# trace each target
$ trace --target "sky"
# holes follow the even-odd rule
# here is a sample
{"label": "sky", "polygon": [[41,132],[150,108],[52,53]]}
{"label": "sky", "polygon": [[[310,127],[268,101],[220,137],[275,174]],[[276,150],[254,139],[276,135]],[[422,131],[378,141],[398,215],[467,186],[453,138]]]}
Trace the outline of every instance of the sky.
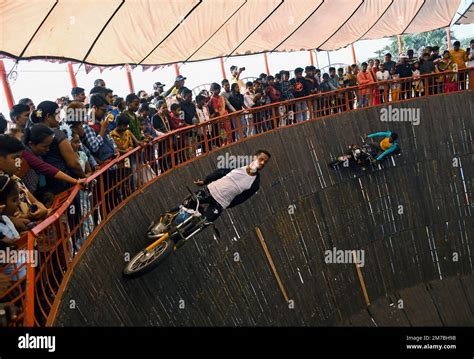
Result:
{"label": "sky", "polygon": [[[15,76],[9,78],[10,83],[15,103],[22,98],[29,97],[37,104],[44,100],[54,100],[62,96],[70,96],[71,84],[66,64],[55,64],[39,60],[29,61],[20,61],[16,67],[13,60],[3,59],[8,74],[14,68]],[[128,84],[125,69],[107,69],[101,74],[97,68],[86,74],[83,66],[73,64],[78,86],[85,88],[87,94],[92,87],[95,79],[100,78],[105,80],[106,86],[114,90],[114,94],[124,97],[129,93]],[[220,63],[218,59],[182,64],[179,73],[187,78],[185,86],[192,89],[200,85],[215,82],[220,82],[222,78]],[[150,93],[154,82],[159,81],[166,85],[165,90],[174,83],[176,75],[174,65],[153,71],[149,70],[143,73],[141,66],[136,68],[132,71],[135,93],[139,90],[144,90]],[[310,64],[310,55],[308,51],[287,53],[273,53],[268,55],[268,61],[270,73],[274,74],[282,69],[291,70],[299,66],[304,67]],[[241,77],[256,77],[265,72],[264,56],[260,54],[228,58],[225,62],[226,76],[230,77],[229,67],[233,65],[247,68]],[[318,52],[314,59],[316,67],[321,68],[328,66],[330,60],[331,64],[352,64],[351,46],[339,50],[330,52]],[[361,62],[376,56],[374,52],[381,49],[390,43],[390,38],[373,40],[365,40],[354,43],[357,59]],[[468,25],[455,25],[451,27],[455,37],[459,39],[466,38],[474,38],[474,24]],[[9,112],[3,88],[0,89],[0,111],[9,120]]]}

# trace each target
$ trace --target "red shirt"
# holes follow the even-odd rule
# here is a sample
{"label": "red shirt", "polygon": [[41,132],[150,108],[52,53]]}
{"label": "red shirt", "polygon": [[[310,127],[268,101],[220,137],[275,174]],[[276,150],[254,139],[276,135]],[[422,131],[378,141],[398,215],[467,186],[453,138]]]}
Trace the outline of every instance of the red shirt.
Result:
{"label": "red shirt", "polygon": [[281,93],[278,89],[271,85],[268,88],[268,94],[271,100],[271,102],[279,102],[281,98]]}
{"label": "red shirt", "polygon": [[171,130],[175,130],[186,126],[184,119],[182,119],[178,117],[172,112],[170,112],[170,124]]}

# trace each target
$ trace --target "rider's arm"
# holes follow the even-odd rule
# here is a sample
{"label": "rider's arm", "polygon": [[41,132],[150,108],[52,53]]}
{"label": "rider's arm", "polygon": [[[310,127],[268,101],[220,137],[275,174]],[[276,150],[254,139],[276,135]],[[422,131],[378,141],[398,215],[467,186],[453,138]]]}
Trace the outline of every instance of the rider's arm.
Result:
{"label": "rider's arm", "polygon": [[391,147],[386,150],[377,157],[376,160],[379,161],[386,156],[391,153],[395,151],[398,147],[397,143],[395,142],[394,142]]}
{"label": "rider's arm", "polygon": [[368,138],[379,137],[389,137],[391,136],[391,132],[375,132],[377,133],[370,134],[367,136]]}
{"label": "rider's arm", "polygon": [[204,181],[204,185],[206,185],[219,179],[223,177],[229,173],[232,170],[223,168],[224,169],[218,169],[216,170],[205,178]]}

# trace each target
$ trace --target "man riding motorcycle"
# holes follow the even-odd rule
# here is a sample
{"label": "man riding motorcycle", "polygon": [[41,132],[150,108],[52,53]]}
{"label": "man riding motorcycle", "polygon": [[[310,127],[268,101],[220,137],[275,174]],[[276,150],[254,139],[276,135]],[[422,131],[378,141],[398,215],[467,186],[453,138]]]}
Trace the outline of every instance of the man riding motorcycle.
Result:
{"label": "man riding motorcycle", "polygon": [[384,139],[379,142],[372,142],[368,143],[373,149],[377,151],[378,155],[376,158],[377,161],[379,161],[388,155],[394,153],[394,154],[399,153],[398,134],[393,132],[388,131],[386,132],[378,132],[368,135],[367,138],[384,137]]}
{"label": "man riding motorcycle", "polygon": [[[253,162],[246,166],[234,169],[222,168],[224,169],[218,169],[209,175],[203,180],[198,179],[194,180],[194,184],[203,188],[196,192],[198,198],[200,203],[200,211],[209,223],[213,223],[222,213],[227,208],[231,208],[248,200],[258,191],[260,183],[260,172],[269,160],[271,156],[269,152],[265,150],[260,150],[255,153],[255,158]],[[179,209],[171,209],[165,216],[161,218],[159,224],[152,229],[153,234],[165,233],[168,230],[174,216]],[[205,209],[203,205],[208,205]],[[184,218],[177,221],[181,222]]]}

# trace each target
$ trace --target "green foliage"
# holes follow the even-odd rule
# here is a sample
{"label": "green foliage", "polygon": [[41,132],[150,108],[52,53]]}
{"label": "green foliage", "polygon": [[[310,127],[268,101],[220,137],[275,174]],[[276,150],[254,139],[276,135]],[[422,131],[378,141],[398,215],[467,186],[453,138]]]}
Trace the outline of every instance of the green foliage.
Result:
{"label": "green foliage", "polygon": [[[447,35],[445,29],[439,29],[423,33],[402,35],[403,51],[405,54],[409,49],[413,49],[416,56],[422,53],[423,49],[428,46],[438,46],[442,49],[447,47]],[[385,53],[390,52],[395,59],[398,58],[399,53],[397,36],[393,36],[389,45],[380,50],[375,51],[377,58],[382,59]],[[469,43],[469,39],[464,39],[460,42],[462,47],[467,47]],[[451,31],[451,40],[455,41],[456,39]],[[465,41],[466,46],[462,45]]]}

